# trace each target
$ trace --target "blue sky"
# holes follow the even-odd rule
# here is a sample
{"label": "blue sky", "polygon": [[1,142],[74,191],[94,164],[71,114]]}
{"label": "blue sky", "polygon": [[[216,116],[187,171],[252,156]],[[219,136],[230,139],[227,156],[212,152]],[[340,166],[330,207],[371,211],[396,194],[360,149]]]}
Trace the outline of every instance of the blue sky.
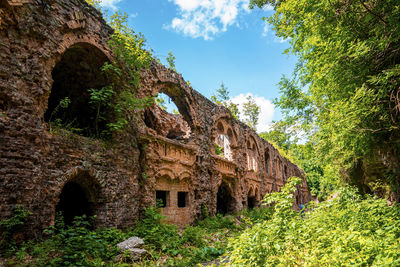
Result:
{"label": "blue sky", "polygon": [[257,127],[258,131],[265,131],[272,120],[280,120],[280,113],[271,102],[274,98],[279,96],[279,89],[277,84],[283,74],[290,76],[293,70],[296,59],[294,56],[289,57],[281,53],[289,46],[288,42],[278,39],[261,17],[270,15],[273,11],[268,8],[248,10],[248,0],[142,0],[138,1],[130,0],[103,0],[102,4],[111,11],[119,9],[130,15],[129,23],[135,31],[143,33],[149,46],[153,49],[155,54],[166,65],[166,57],[170,49],[176,58],[176,69],[183,75],[184,79],[190,82],[193,88],[209,98],[223,82],[228,88],[235,103],[243,103],[246,95],[251,94],[261,108],[260,121]]}

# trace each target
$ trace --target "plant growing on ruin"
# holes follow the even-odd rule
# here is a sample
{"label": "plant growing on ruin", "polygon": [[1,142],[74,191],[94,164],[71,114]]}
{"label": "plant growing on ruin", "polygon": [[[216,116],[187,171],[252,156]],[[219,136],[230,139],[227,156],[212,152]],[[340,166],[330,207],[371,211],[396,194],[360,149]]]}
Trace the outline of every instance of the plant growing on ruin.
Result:
{"label": "plant growing on ruin", "polygon": [[12,216],[10,218],[0,221],[0,255],[6,254],[11,252],[16,247],[16,243],[14,239],[14,235],[18,232],[25,223],[28,217],[31,213],[25,210],[22,205],[17,205]]}
{"label": "plant growing on ruin", "polygon": [[257,105],[254,99],[249,95],[247,98],[247,103],[246,101],[243,105],[243,109],[244,121],[247,125],[255,130],[259,119],[260,110],[260,106]]}
{"label": "plant growing on ruin", "polygon": [[214,144],[215,152],[216,155],[223,156],[224,154],[224,149],[217,144]]}
{"label": "plant growing on ruin", "polygon": [[175,63],[176,57],[172,54],[172,50],[171,52],[170,50],[166,59],[169,65],[168,68],[174,71],[176,71]]}
{"label": "plant growing on ruin", "polygon": [[[61,99],[50,115],[49,122],[51,126],[52,124],[58,127],[62,127],[63,125],[61,117],[63,117],[63,115],[61,114],[59,114],[61,110],[66,110],[69,106],[71,102],[70,98],[66,97],[62,99]],[[57,118],[55,118],[53,122],[53,119],[55,117]]]}
{"label": "plant growing on ruin", "polygon": [[90,100],[89,102],[95,110],[95,119],[94,117],[95,125],[95,130],[96,136],[100,136],[104,134],[99,132],[99,123],[106,121],[107,118],[103,115],[107,112],[107,110],[111,105],[112,97],[114,96],[115,92],[111,86],[105,86],[107,87],[103,87],[100,89],[89,89],[88,91],[90,95]]}
{"label": "plant growing on ruin", "polygon": [[240,114],[239,109],[237,104],[233,103],[230,99],[230,93],[224,83],[221,83],[220,87],[216,91],[216,95],[212,95],[210,100],[217,104],[222,105],[229,109],[232,115],[235,119],[239,119]]}
{"label": "plant growing on ruin", "polygon": [[157,94],[156,100],[156,104],[160,107],[165,110],[167,109],[167,107],[165,103],[165,99],[162,97],[158,95]]}

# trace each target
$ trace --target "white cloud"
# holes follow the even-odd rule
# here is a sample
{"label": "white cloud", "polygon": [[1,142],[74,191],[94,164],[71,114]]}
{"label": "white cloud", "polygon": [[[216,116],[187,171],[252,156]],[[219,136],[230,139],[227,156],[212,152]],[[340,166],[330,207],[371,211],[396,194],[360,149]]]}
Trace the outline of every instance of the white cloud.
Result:
{"label": "white cloud", "polygon": [[270,11],[274,10],[274,7],[272,5],[268,4],[262,7],[264,8],[261,8],[265,11]]}
{"label": "white cloud", "polygon": [[202,37],[206,40],[212,39],[216,34],[227,31],[228,27],[236,23],[240,12],[244,12],[248,13],[250,12],[248,8],[249,0],[169,0],[179,7],[179,16],[174,18],[171,23],[167,28],[170,28],[187,36],[194,38]]}
{"label": "white cloud", "polygon": [[265,24],[263,30],[262,37],[267,37],[268,31],[269,33],[269,28],[268,24]]}
{"label": "white cloud", "polygon": [[257,132],[264,132],[269,130],[271,125],[275,110],[275,108],[271,101],[263,97],[259,96],[255,96],[250,93],[246,93],[248,94],[241,94],[232,98],[231,101],[234,103],[239,105],[239,110],[241,114],[240,119],[243,120],[243,104],[248,101],[245,99],[249,96],[253,97],[257,105],[260,106],[260,110],[259,119],[257,126]]}
{"label": "white cloud", "polygon": [[107,7],[113,9],[113,10],[117,9],[116,4],[122,1],[123,0],[101,0],[101,4],[103,7]]}

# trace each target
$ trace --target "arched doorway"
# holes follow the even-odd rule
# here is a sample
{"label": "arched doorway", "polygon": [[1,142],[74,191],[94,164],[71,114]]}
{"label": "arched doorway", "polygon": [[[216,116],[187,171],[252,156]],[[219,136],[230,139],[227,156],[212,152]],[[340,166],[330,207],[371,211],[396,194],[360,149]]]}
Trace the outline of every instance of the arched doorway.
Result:
{"label": "arched doorway", "polygon": [[62,56],[60,61],[56,64],[52,72],[53,84],[51,92],[48,101],[48,108],[44,116],[45,121],[54,125],[68,129],[84,136],[97,137],[106,129],[107,119],[101,114],[108,114],[107,105],[102,105],[90,98],[94,91],[98,91],[107,86],[107,81],[104,72],[100,71],[104,64],[108,59],[104,53],[96,47],[87,43],[78,43],[68,48]]}
{"label": "arched doorway", "polygon": [[223,214],[224,215],[228,213],[232,213],[234,210],[234,200],[232,196],[231,191],[228,185],[224,182],[222,182],[218,189],[217,196],[217,213]]}
{"label": "arched doorway", "polygon": [[248,193],[247,202],[248,209],[252,209],[256,207],[257,205],[257,198],[258,190],[257,188],[255,192],[253,187],[251,188],[250,189]]}
{"label": "arched doorway", "polygon": [[60,195],[58,203],[56,207],[56,214],[61,213],[63,217],[65,225],[71,225],[73,220],[76,216],[80,216],[84,215],[91,216],[93,215],[93,211],[86,194],[84,190],[78,183],[72,181],[65,184]]}

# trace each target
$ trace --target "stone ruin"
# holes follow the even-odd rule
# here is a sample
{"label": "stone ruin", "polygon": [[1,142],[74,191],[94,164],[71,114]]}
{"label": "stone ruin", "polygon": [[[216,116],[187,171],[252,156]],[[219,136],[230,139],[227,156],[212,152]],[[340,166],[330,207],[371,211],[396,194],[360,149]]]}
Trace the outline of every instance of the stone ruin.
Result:
{"label": "stone ruin", "polygon": [[[66,96],[72,100],[68,116],[84,129],[89,129],[92,122],[88,89],[102,87],[108,83],[99,68],[113,56],[107,42],[113,31],[103,19],[101,13],[82,0],[0,0],[0,220],[11,216],[17,204],[21,204],[32,213],[26,227],[28,235],[37,235],[54,223],[56,212],[63,211],[66,222],[76,215],[97,215],[96,226],[110,226],[123,228],[133,225],[145,208],[155,204],[158,199],[162,204],[162,211],[171,222],[179,225],[190,224],[206,210],[212,215],[219,213],[231,213],[260,205],[260,201],[265,194],[280,190],[290,176],[303,177],[303,182],[295,193],[295,206],[309,201],[310,197],[303,171],[280,154],[272,145],[261,138],[249,127],[233,118],[225,107],[215,104],[190,87],[181,75],[156,63],[142,73],[139,96],[155,96],[159,93],[165,93],[174,101],[181,115],[170,114],[155,105],[139,111],[131,119],[125,132],[114,135],[112,143],[87,137],[90,133],[75,134],[67,131],[53,132],[48,123],[60,100]],[[217,155],[215,151],[215,143],[223,148],[223,155]]]}

